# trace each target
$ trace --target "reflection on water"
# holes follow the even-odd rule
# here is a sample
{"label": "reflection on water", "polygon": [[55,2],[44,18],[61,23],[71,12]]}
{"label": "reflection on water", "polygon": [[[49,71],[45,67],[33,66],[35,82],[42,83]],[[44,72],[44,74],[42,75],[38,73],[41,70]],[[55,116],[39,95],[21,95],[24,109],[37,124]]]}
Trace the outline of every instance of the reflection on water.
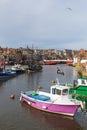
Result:
{"label": "reflection on water", "polygon": [[52,129],[59,130],[81,130],[81,128],[74,119],[75,118],[64,116],[53,114],[48,113],[37,110],[31,107],[27,104],[24,102],[21,104],[24,111],[25,110],[27,112],[28,116],[32,116],[35,120],[37,120],[39,126],[42,122],[43,124],[43,128],[42,129],[44,130],[45,128],[45,126],[49,126],[50,130],[54,130]]}
{"label": "reflection on water", "polygon": [[42,76],[42,72],[37,72],[39,73],[36,72],[34,73],[28,73],[28,83],[31,88],[29,89],[34,90],[36,90],[38,85],[40,84],[40,81]]}

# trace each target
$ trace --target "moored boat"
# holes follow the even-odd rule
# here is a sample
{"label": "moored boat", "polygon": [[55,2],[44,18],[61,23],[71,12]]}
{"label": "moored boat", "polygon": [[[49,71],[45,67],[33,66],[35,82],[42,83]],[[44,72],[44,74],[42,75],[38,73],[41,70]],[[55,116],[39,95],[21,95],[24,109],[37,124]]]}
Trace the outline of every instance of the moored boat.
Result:
{"label": "moored boat", "polygon": [[69,66],[73,66],[73,61],[71,61],[69,62],[65,63]]}
{"label": "moored boat", "polygon": [[35,72],[42,71],[43,68],[42,65],[30,65],[28,69],[29,72]]}
{"label": "moored boat", "polygon": [[55,65],[59,63],[55,60],[44,60],[44,64],[47,65]]}
{"label": "moored boat", "polygon": [[81,102],[77,100],[72,98],[72,95],[68,92],[70,92],[70,88],[66,86],[64,86],[60,85],[58,82],[56,83],[50,87],[50,93],[41,91],[38,89],[37,91],[33,91],[21,92],[20,101],[24,101],[30,105],[31,106],[37,109],[47,112],[59,114],[71,116],[74,116],[79,107],[80,107],[81,103]]}
{"label": "moored boat", "polygon": [[70,86],[72,94],[82,95],[83,96],[87,96],[87,78],[78,78],[78,79],[73,81],[73,84],[67,84],[67,86]]}
{"label": "moored boat", "polygon": [[87,103],[87,78],[79,78],[76,80],[74,80],[74,82],[71,88],[71,92],[74,96],[80,100],[86,101]]}
{"label": "moored boat", "polygon": [[[87,108],[87,78],[78,78],[72,82],[74,83],[72,84],[67,84],[68,87],[70,87],[70,91],[72,95],[72,97],[78,99],[78,100],[83,102],[82,106],[83,104],[82,108],[84,105],[84,108],[82,109],[86,110]],[[66,85],[66,84],[65,83],[65,85]]]}
{"label": "moored boat", "polygon": [[0,72],[0,81],[6,80],[11,78],[15,76],[16,76],[16,72],[12,72],[11,70],[5,70],[2,72]]}
{"label": "moored boat", "polygon": [[31,59],[28,64],[28,72],[38,72],[43,70],[43,68],[42,64],[41,64],[39,59],[37,58],[35,58],[33,47],[32,45],[32,52],[31,50],[32,54],[31,52],[31,58],[29,59]]}
{"label": "moored boat", "polygon": [[24,73],[26,71],[23,67],[23,66],[19,64],[14,64],[16,65],[13,65],[11,69],[12,71],[18,73],[16,74]]}

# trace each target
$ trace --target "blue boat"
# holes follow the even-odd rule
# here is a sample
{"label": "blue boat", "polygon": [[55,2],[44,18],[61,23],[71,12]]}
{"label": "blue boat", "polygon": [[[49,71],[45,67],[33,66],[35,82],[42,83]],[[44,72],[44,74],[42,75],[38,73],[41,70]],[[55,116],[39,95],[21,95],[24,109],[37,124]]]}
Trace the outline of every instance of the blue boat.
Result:
{"label": "blue boat", "polygon": [[16,76],[16,72],[12,72],[11,70],[6,70],[2,72],[0,72],[0,81],[6,80],[15,76]]}

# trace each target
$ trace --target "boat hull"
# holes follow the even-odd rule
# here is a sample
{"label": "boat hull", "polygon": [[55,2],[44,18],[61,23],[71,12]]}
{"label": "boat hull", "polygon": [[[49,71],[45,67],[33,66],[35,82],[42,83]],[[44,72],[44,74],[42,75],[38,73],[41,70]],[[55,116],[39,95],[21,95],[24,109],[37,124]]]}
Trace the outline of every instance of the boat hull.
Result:
{"label": "boat hull", "polygon": [[23,66],[22,66],[19,64],[12,66],[11,70],[12,72],[16,72],[16,74],[19,74],[27,72],[26,71]]}
{"label": "boat hull", "polygon": [[74,116],[79,106],[80,105],[67,105],[55,104],[52,102],[48,102],[44,101],[36,100],[22,93],[21,94],[20,100],[23,101],[25,101],[27,103],[31,106],[37,109],[47,112],[59,114],[71,116]]}
{"label": "boat hull", "polygon": [[16,70],[16,69],[11,71],[16,72],[16,74],[26,73],[25,72],[25,70],[20,70],[22,69]]}
{"label": "boat hull", "polygon": [[47,62],[45,59],[44,64],[47,65],[55,65],[59,63],[56,61],[47,60]]}
{"label": "boat hull", "polygon": [[14,72],[7,73],[1,72],[0,75],[0,81],[6,80],[16,76],[16,73]]}
{"label": "boat hull", "polygon": [[31,65],[33,66],[29,66],[29,72],[35,72],[42,71],[43,67],[41,66],[35,65]]}

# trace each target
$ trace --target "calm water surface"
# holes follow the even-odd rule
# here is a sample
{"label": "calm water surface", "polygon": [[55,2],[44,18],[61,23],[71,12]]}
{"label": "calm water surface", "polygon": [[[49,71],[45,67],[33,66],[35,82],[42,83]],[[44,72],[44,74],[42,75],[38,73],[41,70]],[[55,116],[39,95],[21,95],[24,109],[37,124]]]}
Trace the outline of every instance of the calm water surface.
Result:
{"label": "calm water surface", "polygon": [[[64,65],[59,65],[59,69],[60,68],[64,71],[65,75],[58,75],[57,72],[57,65],[52,65],[54,66],[43,66],[43,70],[42,72],[32,73],[27,73],[19,75],[9,80],[2,82],[0,82],[0,130],[46,130],[87,130],[87,114],[83,112],[84,113],[81,113],[77,112],[74,118],[67,117],[58,115],[50,114],[36,110],[37,109],[32,108],[28,105],[25,103],[20,103],[19,99],[20,97],[20,92],[23,91],[32,90],[36,90],[38,85],[40,85],[42,86],[42,90],[46,91],[50,91],[49,90],[51,83],[51,81],[56,79],[58,77],[60,82],[63,83],[72,83],[75,78],[76,80],[77,75],[77,71],[72,67]],[[10,95],[12,94],[15,94],[15,98],[14,100],[10,99]]]}

